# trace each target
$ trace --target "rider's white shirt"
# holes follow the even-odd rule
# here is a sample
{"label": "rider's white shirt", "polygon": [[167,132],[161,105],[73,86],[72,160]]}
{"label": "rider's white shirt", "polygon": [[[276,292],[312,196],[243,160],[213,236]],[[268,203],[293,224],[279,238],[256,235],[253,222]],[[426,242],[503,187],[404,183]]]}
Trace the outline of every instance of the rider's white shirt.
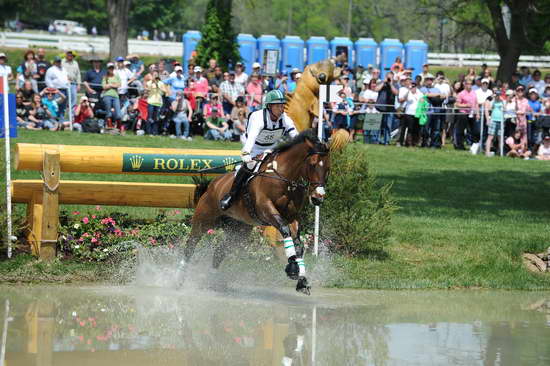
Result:
{"label": "rider's white shirt", "polygon": [[272,121],[268,111],[264,109],[253,112],[250,116],[247,124],[246,135],[246,141],[242,150],[243,153],[250,153],[253,157],[267,150],[272,150],[278,144],[285,133],[289,133],[290,137],[295,137],[298,133],[292,120],[286,113],[283,113],[277,121]]}

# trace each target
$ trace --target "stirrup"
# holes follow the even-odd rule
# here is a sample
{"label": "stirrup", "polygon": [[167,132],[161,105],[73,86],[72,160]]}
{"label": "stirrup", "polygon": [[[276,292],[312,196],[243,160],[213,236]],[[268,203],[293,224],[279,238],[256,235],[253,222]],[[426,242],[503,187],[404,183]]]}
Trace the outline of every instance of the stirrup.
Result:
{"label": "stirrup", "polygon": [[228,193],[220,200],[219,205],[221,210],[224,211],[230,208],[232,204],[233,199],[232,195]]}

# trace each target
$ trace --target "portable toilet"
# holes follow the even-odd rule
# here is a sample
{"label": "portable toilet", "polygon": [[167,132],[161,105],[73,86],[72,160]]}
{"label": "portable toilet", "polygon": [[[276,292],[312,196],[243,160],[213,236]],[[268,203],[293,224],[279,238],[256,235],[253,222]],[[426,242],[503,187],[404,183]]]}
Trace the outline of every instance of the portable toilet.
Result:
{"label": "portable toilet", "polygon": [[263,35],[258,38],[258,62],[263,66],[264,50],[276,50],[280,53],[278,54],[279,60],[281,59],[281,51],[280,40],[276,36],[272,35]]}
{"label": "portable toilet", "polygon": [[197,46],[197,45],[201,38],[201,32],[194,30],[188,30],[183,36],[183,57],[184,73],[186,73],[188,68],[189,60],[191,57]]}
{"label": "portable toilet", "polygon": [[302,71],[304,67],[304,41],[300,37],[296,36],[287,36],[281,41],[282,49],[281,62],[281,66],[280,70],[283,71],[290,72],[293,68],[297,68]]}
{"label": "portable toilet", "polygon": [[405,44],[405,68],[413,70],[412,75],[414,77],[422,72],[422,66],[427,63],[428,57],[428,45],[424,41],[420,40],[411,40]]}
{"label": "portable toilet", "polygon": [[244,65],[247,73],[252,73],[252,66],[255,61],[256,63],[256,54],[257,42],[256,38],[249,34],[239,34],[237,37],[237,41],[239,48],[239,52],[241,59],[241,61]]}
{"label": "portable toilet", "polygon": [[371,38],[359,38],[355,43],[355,56],[356,66],[362,65],[366,69],[370,63],[373,67],[377,67],[377,55],[378,43]]}
{"label": "portable toilet", "polygon": [[329,58],[329,42],[323,37],[312,36],[306,41],[307,47],[307,64],[312,64]]}
{"label": "portable toilet", "polygon": [[353,48],[353,44],[349,38],[345,37],[336,37],[330,41],[331,57],[337,57],[344,53],[346,54],[346,57],[348,66],[353,66],[353,53],[352,55]]}
{"label": "portable toilet", "polygon": [[391,66],[395,61],[396,57],[403,59],[403,45],[399,40],[395,39],[384,39],[380,44],[380,50],[381,56],[380,61],[381,77],[384,78],[386,73],[390,70]]}

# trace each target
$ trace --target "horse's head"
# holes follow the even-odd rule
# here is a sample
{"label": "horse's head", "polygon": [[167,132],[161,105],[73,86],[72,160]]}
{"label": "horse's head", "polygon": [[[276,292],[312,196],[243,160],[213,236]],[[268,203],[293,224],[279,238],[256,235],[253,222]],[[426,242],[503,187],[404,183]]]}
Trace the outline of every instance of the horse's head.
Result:
{"label": "horse's head", "polygon": [[325,187],[330,168],[329,146],[315,138],[306,138],[305,141],[309,148],[305,163],[306,163],[305,172],[305,177],[309,183],[309,194],[310,202],[316,206],[321,205],[325,197]]}

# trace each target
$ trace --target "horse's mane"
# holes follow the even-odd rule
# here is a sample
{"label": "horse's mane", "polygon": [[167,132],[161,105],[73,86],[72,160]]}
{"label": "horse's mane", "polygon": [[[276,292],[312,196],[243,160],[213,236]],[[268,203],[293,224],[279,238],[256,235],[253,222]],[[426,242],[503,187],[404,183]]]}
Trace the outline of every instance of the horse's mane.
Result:
{"label": "horse's mane", "polygon": [[329,148],[318,139],[317,135],[316,130],[312,129],[306,129],[292,139],[277,146],[273,151],[275,153],[281,153],[286,151],[299,144],[304,143],[306,139],[313,143],[316,151],[323,152],[328,152]]}

